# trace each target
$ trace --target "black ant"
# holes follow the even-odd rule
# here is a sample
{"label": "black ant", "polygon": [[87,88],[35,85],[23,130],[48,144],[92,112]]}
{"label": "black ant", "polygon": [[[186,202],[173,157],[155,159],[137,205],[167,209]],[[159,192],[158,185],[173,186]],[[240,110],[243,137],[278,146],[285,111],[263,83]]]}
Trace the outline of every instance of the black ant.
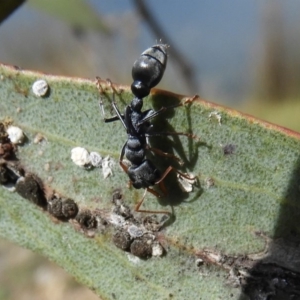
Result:
{"label": "black ant", "polygon": [[[163,152],[159,149],[153,148],[149,145],[148,137],[152,136],[167,135],[184,135],[194,138],[194,136],[188,133],[168,132],[155,133],[151,132],[152,127],[150,120],[166,111],[193,101],[196,97],[188,99],[183,103],[167,107],[163,107],[156,111],[149,109],[142,112],[143,98],[149,95],[151,89],[158,84],[163,76],[167,62],[167,45],[161,44],[150,47],[142,53],[138,60],[135,61],[132,70],[132,76],[134,81],[131,86],[132,92],[135,96],[129,105],[126,106],[124,114],[121,114],[114,100],[114,93],[113,96],[112,106],[116,115],[110,118],[105,118],[105,115],[102,100],[100,100],[100,106],[106,123],[120,120],[126,130],[128,135],[128,139],[122,148],[119,160],[120,165],[130,178],[130,183],[137,189],[144,188],[145,192],[142,198],[134,209],[139,212],[160,213],[171,213],[164,211],[151,211],[139,209],[143,202],[147,191],[158,197],[163,196],[150,187],[158,185],[165,195],[166,191],[163,181],[168,174],[172,171],[189,180],[196,179],[187,175],[170,166],[162,174],[153,163],[152,161],[147,158],[147,150],[157,154],[173,158],[180,161],[175,155]],[[103,91],[100,82],[100,78],[97,77],[98,88],[102,95]],[[123,162],[124,155],[131,164],[129,167]],[[108,80],[109,85],[114,89],[111,82]]]}

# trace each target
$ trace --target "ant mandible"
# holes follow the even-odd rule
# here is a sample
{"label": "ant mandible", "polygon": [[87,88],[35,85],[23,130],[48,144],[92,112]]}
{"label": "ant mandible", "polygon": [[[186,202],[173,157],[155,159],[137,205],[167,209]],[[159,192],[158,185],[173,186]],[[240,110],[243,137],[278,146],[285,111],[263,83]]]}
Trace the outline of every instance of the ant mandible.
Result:
{"label": "ant mandible", "polygon": [[[157,211],[141,210],[140,207],[144,200],[147,191],[158,197],[163,196],[159,193],[150,187],[158,185],[163,193],[166,194],[166,190],[164,186],[163,181],[168,174],[172,171],[189,180],[196,179],[187,175],[170,166],[162,174],[157,168],[152,161],[147,158],[147,150],[160,155],[171,157],[180,161],[175,155],[163,152],[159,149],[153,148],[149,145],[148,137],[162,135],[183,135],[194,138],[194,136],[188,133],[172,132],[167,132],[155,133],[151,132],[152,127],[150,120],[168,110],[189,103],[193,102],[196,96],[189,99],[176,105],[161,108],[157,111],[150,109],[142,112],[143,98],[149,95],[151,89],[157,85],[163,76],[167,62],[167,45],[163,44],[157,44],[145,50],[141,55],[134,63],[132,70],[133,81],[131,88],[134,97],[130,104],[126,106],[124,114],[120,112],[113,97],[112,106],[116,115],[110,118],[105,118],[104,108],[102,100],[100,100],[100,106],[105,122],[107,123],[120,120],[127,132],[128,138],[121,150],[119,161],[120,165],[129,177],[130,183],[134,188],[138,189],[145,188],[145,193],[134,209],[139,212],[158,213],[164,213],[171,214],[167,211]],[[100,94],[104,93],[98,76],[97,82]],[[124,155],[131,164],[129,167],[123,162]],[[112,83],[108,80],[109,85],[113,88]]]}

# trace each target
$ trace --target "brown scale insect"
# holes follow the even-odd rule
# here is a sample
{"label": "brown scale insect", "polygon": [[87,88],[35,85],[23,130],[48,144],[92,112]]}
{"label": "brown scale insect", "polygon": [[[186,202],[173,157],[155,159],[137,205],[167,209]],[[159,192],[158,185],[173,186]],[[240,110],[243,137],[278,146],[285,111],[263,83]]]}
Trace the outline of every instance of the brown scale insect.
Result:
{"label": "brown scale insect", "polygon": [[24,176],[20,177],[17,181],[15,186],[16,190],[17,193],[24,198],[38,205],[43,207],[47,205],[46,197],[45,196],[42,183],[41,180],[34,175],[32,174],[27,174]]}
{"label": "brown scale insect", "polygon": [[54,194],[52,198],[48,201],[47,209],[49,213],[56,217],[56,218],[64,220],[68,220],[72,218],[75,218],[78,213],[78,207],[74,200],[68,198],[66,199],[61,198],[58,194]]}

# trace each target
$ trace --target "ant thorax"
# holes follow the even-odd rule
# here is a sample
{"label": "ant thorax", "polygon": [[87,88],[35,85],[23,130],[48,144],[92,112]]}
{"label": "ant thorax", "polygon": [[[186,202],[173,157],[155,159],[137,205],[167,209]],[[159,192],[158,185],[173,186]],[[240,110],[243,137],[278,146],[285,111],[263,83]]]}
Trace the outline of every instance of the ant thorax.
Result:
{"label": "ant thorax", "polygon": [[[143,137],[148,130],[150,125],[150,122],[146,121],[144,121],[144,113],[141,112],[143,105],[143,99],[141,99],[137,97],[135,97],[132,101],[129,107],[130,107],[130,112],[125,113],[126,117],[130,119],[129,121],[127,118],[126,122],[130,122],[128,135],[132,134],[136,136]],[[132,132],[132,127],[134,130],[134,132]]]}

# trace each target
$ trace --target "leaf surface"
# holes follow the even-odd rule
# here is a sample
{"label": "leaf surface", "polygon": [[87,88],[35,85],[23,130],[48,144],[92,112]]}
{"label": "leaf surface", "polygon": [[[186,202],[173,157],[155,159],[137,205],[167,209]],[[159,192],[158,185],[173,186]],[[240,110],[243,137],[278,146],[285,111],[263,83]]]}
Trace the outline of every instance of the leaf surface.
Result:
{"label": "leaf surface", "polygon": [[[184,163],[182,167],[172,159],[155,155],[153,161],[162,171],[171,165],[183,172],[196,175],[199,181],[190,194],[181,191],[173,173],[165,181],[170,196],[159,199],[148,193],[142,208],[152,210],[174,210],[175,218],[157,235],[166,252],[164,256],[141,260],[115,247],[112,241],[113,227],[98,231],[92,239],[83,234],[74,221],[68,223],[56,220],[45,211],[26,200],[4,188],[0,188],[0,232],[1,236],[44,255],[64,268],[79,281],[92,289],[104,299],[148,299],[233,299],[237,299],[241,291],[228,283],[229,270],[216,257],[216,253],[232,256],[258,254],[266,248],[266,240],[254,233],[262,232],[269,237],[283,237],[299,230],[299,204],[298,171],[300,147],[299,134],[252,118],[202,100],[196,100],[192,104],[170,110],[153,121],[156,130],[186,132],[192,132],[199,139],[192,139],[185,136],[160,136],[153,139],[153,146],[180,157]],[[2,120],[10,118],[16,126],[22,128],[27,137],[26,143],[18,148],[17,156],[25,170],[39,176],[44,183],[64,195],[75,200],[81,209],[99,210],[108,214],[111,212],[113,190],[120,189],[126,204],[133,208],[142,196],[143,190],[128,189],[128,178],[118,165],[119,153],[126,139],[126,132],[120,122],[104,123],[99,108],[99,92],[94,81],[52,76],[24,71],[0,65],[0,116]],[[71,159],[71,149],[78,146],[112,157],[115,163],[112,169],[114,175],[104,179],[100,168],[86,170],[75,165]],[[173,105],[186,97],[153,89],[152,94],[144,101],[145,109]],[[35,96],[30,88],[36,79],[45,79],[50,87],[49,96],[42,98]],[[128,87],[115,85],[116,89],[123,92],[114,96],[121,111],[133,99]],[[112,98],[111,89],[103,81],[105,111],[108,116],[113,114],[109,104]],[[45,138],[41,143],[33,143],[37,133]],[[206,258],[204,266],[196,266],[199,259]],[[289,266],[286,257],[282,257],[282,265]],[[145,218],[147,214],[139,213],[138,218]]]}

